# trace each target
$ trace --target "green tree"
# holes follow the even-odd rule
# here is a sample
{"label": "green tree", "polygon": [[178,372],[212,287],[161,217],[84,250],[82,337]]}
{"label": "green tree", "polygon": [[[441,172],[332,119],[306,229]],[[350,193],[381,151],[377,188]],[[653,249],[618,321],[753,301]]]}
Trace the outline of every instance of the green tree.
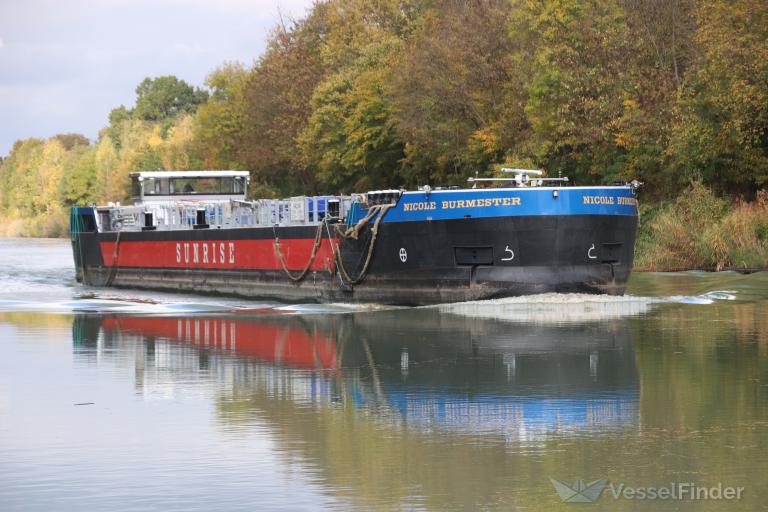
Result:
{"label": "green tree", "polygon": [[120,106],[111,110],[108,116],[109,125],[101,131],[100,136],[108,136],[119,149],[120,142],[120,133],[122,129],[122,124],[132,118],[132,111],[127,109],[125,106],[121,105]]}
{"label": "green tree", "polygon": [[169,170],[187,170],[200,169],[204,167],[199,152],[199,142],[195,139],[196,135],[195,122],[193,116],[188,114],[179,117],[167,131],[166,135],[162,143],[158,149],[160,160],[159,168]]}
{"label": "green tree", "polygon": [[35,213],[35,199],[40,193],[37,181],[35,180],[36,170],[40,165],[42,150],[45,140],[31,138],[15,142],[9,155],[3,162],[0,183],[2,206],[12,217],[17,216],[31,215]]}
{"label": "green tree", "polygon": [[388,94],[393,103],[397,128],[405,143],[406,165],[404,170],[410,183],[464,183],[465,178],[476,171],[488,171],[493,163],[503,161],[507,150],[519,140],[527,129],[520,98],[522,86],[512,67],[510,38],[506,36],[511,4],[505,0],[477,2],[438,1],[423,12],[411,35],[405,42],[405,48],[392,76],[393,86]]}
{"label": "green tree", "polygon": [[674,168],[684,180],[699,178],[722,191],[740,192],[752,195],[759,186],[768,183],[768,4],[759,0],[710,0],[700,2],[696,14],[698,25],[696,40],[701,50],[701,56],[696,70],[685,80],[680,96],[678,118],[669,150]]}
{"label": "green tree", "polygon": [[[380,158],[391,160],[389,142],[384,142],[394,131],[382,119],[388,115],[380,88],[370,85],[384,78],[389,62],[379,62],[377,70],[383,74],[378,78],[369,75],[370,83],[365,86],[374,99],[347,97],[348,107],[357,109],[357,122],[371,122],[371,132],[364,136],[362,131],[345,125],[352,123],[352,117],[344,117],[344,127],[329,134],[314,109],[333,109],[333,99],[324,96],[346,80],[348,73],[365,55],[371,45],[376,46],[389,36],[399,40],[407,37],[418,14],[417,1],[386,0],[372,4],[359,0],[333,0],[317,3],[306,19],[287,26],[281,23],[271,35],[267,50],[254,67],[246,89],[246,126],[241,163],[254,173],[254,181],[284,193],[316,191],[331,184],[350,183],[361,177],[360,170]],[[327,163],[334,160],[334,155],[319,155],[323,147],[332,152],[334,145],[329,137],[345,134],[356,131],[358,148],[368,148],[356,155],[357,164],[346,160],[337,170],[347,174],[336,178],[328,165],[318,166],[321,161]],[[308,147],[307,130],[321,130],[326,138]],[[375,181],[382,166],[375,164],[376,168],[362,171]],[[362,91],[366,78],[357,82],[360,88],[352,87],[348,91]],[[377,156],[378,147],[384,152]],[[352,158],[351,150],[346,156]]]}
{"label": "green tree", "polygon": [[100,139],[95,148],[94,163],[96,171],[96,194],[99,200],[103,202],[122,200],[125,194],[124,188],[128,184],[123,182],[123,178],[118,167],[118,153],[114,143],[109,136],[105,136]]}
{"label": "green tree", "polygon": [[190,113],[194,112],[198,105],[206,101],[209,95],[206,91],[193,87],[174,76],[163,76],[152,79],[146,78],[136,87],[136,104],[132,115],[139,119],[150,121],[158,121],[173,117],[183,112]]}
{"label": "green tree", "polygon": [[87,147],[90,146],[90,140],[86,137],[80,134],[74,133],[69,133],[65,134],[60,134],[53,136],[63,147],[67,152],[79,146],[83,146]]}
{"label": "green tree", "polygon": [[401,47],[395,38],[377,44],[369,44],[360,58],[352,65],[328,77],[317,89],[311,103],[313,112],[299,138],[299,143],[308,162],[318,173],[318,179],[323,189],[328,191],[390,187],[398,185],[402,180],[398,173],[404,154],[404,146],[399,138],[394,125],[391,106],[384,95],[392,75],[386,63],[400,55]]}
{"label": "green tree", "polygon": [[628,180],[637,178],[648,184],[645,195],[667,196],[679,183],[679,177],[671,170],[667,150],[675,120],[675,111],[678,99],[678,92],[691,68],[695,65],[696,49],[695,37],[696,25],[694,16],[695,0],[673,0],[661,2],[654,0],[622,0],[628,28],[631,53],[626,57],[627,76],[621,117],[616,125],[615,142],[622,151],[615,162],[616,176]]}
{"label": "green tree", "polygon": [[610,167],[618,159],[620,151],[615,142],[617,121],[622,115],[623,101],[630,87],[627,61],[632,52],[623,11],[614,0],[597,0],[589,2],[574,0],[516,0],[514,6],[510,33],[516,45],[516,65],[531,77],[526,87],[528,96],[525,112],[532,129],[529,150],[534,158],[550,171],[557,170],[580,181],[610,179]]}
{"label": "green tree", "polygon": [[245,90],[246,116],[246,129],[243,140],[243,164],[252,172],[255,183],[259,183],[264,189],[279,190],[284,193],[316,191],[317,187],[314,174],[302,157],[297,144],[297,138],[311,114],[310,99],[325,74],[321,56],[322,39],[325,35],[324,8],[319,3],[308,19],[289,28],[281,25],[271,35],[266,52],[260,59],[255,67]]}
{"label": "green tree", "polygon": [[242,169],[242,151],[246,126],[246,110],[245,93],[250,74],[241,64],[227,63],[209,74],[205,83],[211,90],[211,95],[208,101],[199,106],[195,115],[195,135],[202,157],[203,165],[207,168]]}
{"label": "green tree", "polygon": [[66,166],[67,169],[62,181],[62,201],[64,206],[83,205],[98,201],[97,192],[95,188],[97,176],[96,175],[96,153],[95,148],[76,148],[69,157],[69,161]]}

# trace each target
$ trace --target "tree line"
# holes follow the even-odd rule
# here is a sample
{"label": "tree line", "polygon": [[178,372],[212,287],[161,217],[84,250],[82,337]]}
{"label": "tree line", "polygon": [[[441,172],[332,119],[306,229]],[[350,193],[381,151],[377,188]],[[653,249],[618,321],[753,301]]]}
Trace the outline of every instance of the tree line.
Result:
{"label": "tree line", "polygon": [[280,22],[271,33],[265,52],[250,66],[229,62],[212,71],[201,89],[170,76],[145,79],[137,88],[134,108],[116,107],[95,142],[75,134],[19,141],[0,165],[0,208],[19,218],[49,217],[73,204],[126,200],[128,172],[157,169],[238,169],[251,171],[254,196],[350,192],[403,185],[462,185],[471,175],[490,176],[504,166],[540,168],[583,184],[638,179],[646,183],[645,195],[650,201],[670,198],[691,182],[700,182],[719,193],[751,198],[768,182],[768,4],[761,0],[379,0],[329,0],[317,2],[302,20]]}

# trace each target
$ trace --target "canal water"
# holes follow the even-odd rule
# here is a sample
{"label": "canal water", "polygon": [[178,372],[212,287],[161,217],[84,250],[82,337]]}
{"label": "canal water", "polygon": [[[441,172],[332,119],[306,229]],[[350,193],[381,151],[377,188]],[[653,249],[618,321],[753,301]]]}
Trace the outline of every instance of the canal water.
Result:
{"label": "canal water", "polygon": [[626,297],[547,295],[425,308],[356,307],[349,305],[281,305],[224,298],[85,288],[75,283],[68,240],[0,240],[0,511],[165,510],[761,510],[768,506],[768,274],[703,273],[635,274]]}

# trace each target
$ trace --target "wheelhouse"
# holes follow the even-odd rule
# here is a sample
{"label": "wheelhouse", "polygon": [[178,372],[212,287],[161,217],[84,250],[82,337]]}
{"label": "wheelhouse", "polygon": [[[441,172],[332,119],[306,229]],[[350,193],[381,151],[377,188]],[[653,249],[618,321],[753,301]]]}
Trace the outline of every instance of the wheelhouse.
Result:
{"label": "wheelhouse", "polygon": [[167,171],[137,172],[131,174],[131,194],[135,203],[179,201],[199,201],[212,202],[236,200],[245,200],[249,178],[248,171],[216,170],[214,171]]}

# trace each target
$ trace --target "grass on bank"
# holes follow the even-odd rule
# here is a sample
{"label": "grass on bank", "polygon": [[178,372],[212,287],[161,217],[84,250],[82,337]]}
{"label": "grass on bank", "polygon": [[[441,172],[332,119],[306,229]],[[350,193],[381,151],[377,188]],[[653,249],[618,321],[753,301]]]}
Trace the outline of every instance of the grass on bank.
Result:
{"label": "grass on bank", "polygon": [[65,238],[69,237],[69,208],[60,208],[47,213],[27,218],[12,214],[6,214],[5,221],[0,227],[0,236],[5,237],[53,238]]}
{"label": "grass on bank", "polygon": [[640,206],[640,227],[636,248],[635,269],[642,271],[659,271],[745,269],[768,269],[768,190],[761,190],[753,202],[737,201],[733,202],[716,196],[701,183],[695,183],[673,202]]}

